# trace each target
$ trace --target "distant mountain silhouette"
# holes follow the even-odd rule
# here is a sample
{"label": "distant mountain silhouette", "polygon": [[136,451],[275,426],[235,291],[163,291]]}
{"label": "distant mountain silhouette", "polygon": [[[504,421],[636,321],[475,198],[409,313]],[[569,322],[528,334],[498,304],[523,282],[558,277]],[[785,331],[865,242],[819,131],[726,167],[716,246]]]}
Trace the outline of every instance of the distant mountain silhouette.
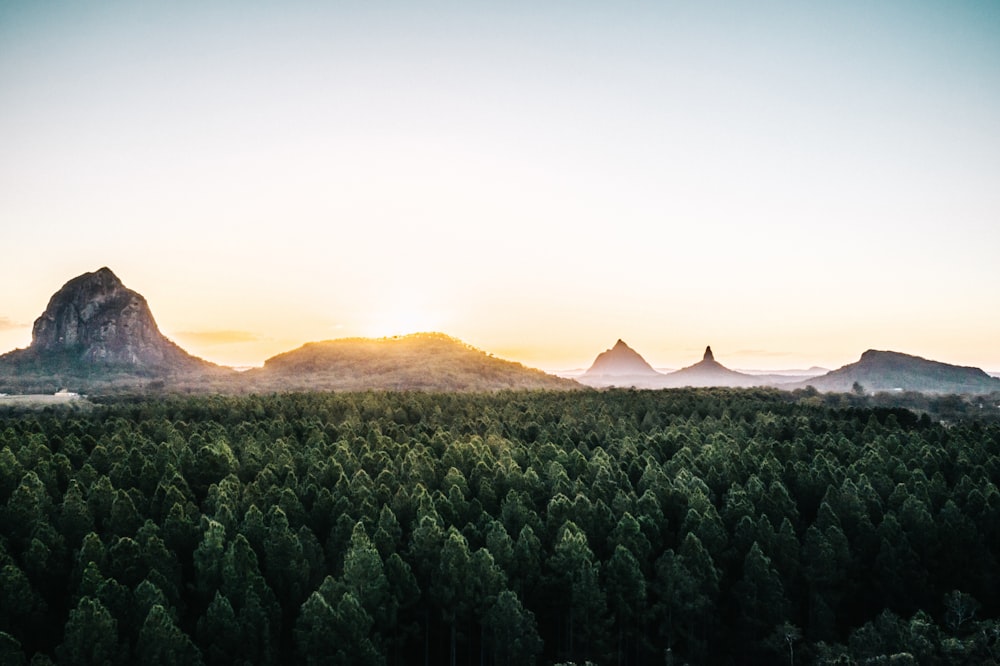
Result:
{"label": "distant mountain silhouette", "polygon": [[858,362],[807,380],[790,374],[748,374],[732,370],[717,362],[709,346],[700,362],[673,372],[658,372],[622,340],[597,356],[593,364],[574,382],[495,357],[441,333],[425,333],[379,339],[353,338],[310,343],[267,360],[264,366],[241,374],[190,355],[160,332],[144,297],[126,287],[107,267],[71,279],[52,296],[45,310],[34,323],[31,346],[0,355],[0,393],[50,393],[62,388],[77,392],[100,393],[148,391],[175,391],[209,393],[291,390],[373,390],[486,391],[506,389],[565,389],[615,386],[644,388],[773,386],[786,389],[813,386],[819,390],[849,392],[858,384],[867,392],[902,390],[930,393],[1000,393],[1000,381],[977,368],[956,366],[896,352],[867,350]]}
{"label": "distant mountain silhouette", "polygon": [[898,390],[931,393],[985,393],[1000,391],[1000,380],[992,377],[979,368],[952,365],[894,351],[869,350],[863,353],[859,361],[801,383],[827,392],[850,392],[856,381],[867,392],[893,391]]}
{"label": "distant mountain silhouette", "polygon": [[229,371],[189,354],[159,332],[146,300],[141,295],[125,287],[111,270],[105,267],[94,272],[81,275],[69,281],[52,296],[44,312],[34,323],[31,346],[0,356],[0,385],[22,390],[46,390],[57,385],[81,389],[117,382],[142,379],[157,379],[206,373],[218,375]]}
{"label": "distant mountain silhouette", "polygon": [[599,354],[591,366],[583,375],[590,377],[660,375],[642,356],[626,344],[623,340],[619,339],[613,347]]}
{"label": "distant mountain silhouette", "polygon": [[730,370],[715,360],[711,347],[707,346],[702,361],[695,364],[665,375],[660,385],[664,387],[681,387],[685,386],[698,387],[720,386],[725,387],[741,387],[758,386],[766,383],[770,383],[767,379]]}
{"label": "distant mountain silhouette", "polygon": [[379,339],[351,338],[309,343],[299,348],[268,359],[262,368],[245,372],[243,378],[256,389],[279,390],[368,390],[486,391],[505,389],[565,389],[582,388],[577,382],[556,377],[511,361],[501,360],[442,333],[420,333],[410,335]]}

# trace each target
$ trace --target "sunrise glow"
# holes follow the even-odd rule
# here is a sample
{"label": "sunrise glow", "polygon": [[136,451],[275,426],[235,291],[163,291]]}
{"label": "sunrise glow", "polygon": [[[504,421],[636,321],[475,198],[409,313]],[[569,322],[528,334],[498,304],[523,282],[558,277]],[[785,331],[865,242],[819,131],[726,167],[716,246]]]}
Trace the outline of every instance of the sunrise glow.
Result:
{"label": "sunrise glow", "polygon": [[996,309],[1000,242],[1000,14],[995,3],[774,4],[763,7],[690,4],[460,5],[324,5],[294,2],[280,8],[259,4],[105,6],[71,3],[8,3],[0,7],[0,274],[0,352],[26,345],[49,296],[72,276],[106,265],[148,300],[162,331],[196,355],[228,365],[254,365],[307,341],[440,330],[487,351],[548,370],[582,367],[621,337],[657,367],[680,367],[696,360],[707,343],[728,366],[740,368],[837,367],[873,347],[1000,371],[1000,310]]}

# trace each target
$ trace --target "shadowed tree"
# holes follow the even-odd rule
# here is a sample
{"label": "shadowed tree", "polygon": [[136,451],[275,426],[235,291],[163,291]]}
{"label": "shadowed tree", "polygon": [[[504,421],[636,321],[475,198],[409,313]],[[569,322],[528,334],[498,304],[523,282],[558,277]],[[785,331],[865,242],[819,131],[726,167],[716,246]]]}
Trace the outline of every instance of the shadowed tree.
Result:
{"label": "shadowed tree", "polygon": [[144,666],[161,666],[194,665],[203,663],[201,654],[189,638],[176,625],[168,612],[161,605],[153,605],[143,624],[136,649],[136,653]]}
{"label": "shadowed tree", "polygon": [[383,505],[380,511],[377,527],[372,540],[378,549],[380,554],[384,560],[397,551],[402,539],[402,530],[395,514],[389,505]]}
{"label": "shadowed tree", "polygon": [[787,604],[780,578],[771,565],[771,561],[762,551],[759,545],[755,541],[744,559],[743,574],[741,579],[734,587],[734,597],[740,609],[740,623],[748,641],[756,641],[765,637],[786,618]]}
{"label": "shadowed tree", "polygon": [[369,639],[372,623],[371,619],[351,592],[344,592],[331,604],[328,595],[337,596],[337,585],[331,578],[327,578],[320,590],[313,592],[302,606],[296,626],[295,634],[298,650],[306,664],[346,666],[361,664],[374,666],[384,664],[384,660]]}
{"label": "shadowed tree", "polygon": [[19,484],[12,494],[2,515],[6,518],[6,525],[5,534],[19,551],[26,550],[32,538],[33,533],[37,524],[47,522],[52,506],[52,501],[45,486],[34,471],[29,471],[23,475]]}
{"label": "shadowed tree", "polygon": [[563,598],[569,602],[563,607],[564,615],[562,620],[565,632],[565,650],[570,659],[600,657],[607,624],[605,596],[599,584],[599,565],[588,545],[586,535],[570,520],[561,529],[552,555],[548,562],[549,569]]}
{"label": "shadowed tree", "polygon": [[265,557],[264,562],[267,581],[271,584],[285,612],[290,614],[290,610],[293,606],[297,607],[301,602],[310,573],[304,557],[302,546],[295,533],[290,529],[288,521],[283,511],[278,506],[273,506],[268,514],[267,534],[264,540]]}
{"label": "shadowed tree", "polygon": [[44,626],[47,608],[44,601],[33,587],[27,576],[15,564],[9,563],[0,568],[0,629],[10,631],[13,636],[18,636],[27,640],[31,633]]}
{"label": "shadowed tree", "polygon": [[468,616],[472,609],[472,589],[474,582],[471,575],[471,557],[465,537],[452,526],[445,538],[441,551],[439,574],[432,583],[431,593],[436,603],[442,610],[442,618],[449,628],[449,659],[451,666],[457,664],[457,624],[459,619]]}
{"label": "shadowed tree", "polygon": [[367,534],[363,523],[359,521],[356,525],[352,534],[350,546],[345,556],[342,580],[344,588],[350,592],[378,627],[387,628],[395,624],[396,607],[389,591],[389,583],[385,575],[383,561],[378,551],[372,543]]}
{"label": "shadowed tree", "polygon": [[615,621],[617,633],[617,661],[619,665],[630,660],[629,655],[638,649],[636,642],[643,636],[642,625],[644,620],[646,600],[646,583],[637,560],[629,549],[619,543],[607,565],[606,574],[609,604]]}
{"label": "shadowed tree", "polygon": [[534,617],[530,610],[525,609],[515,593],[510,590],[503,590],[498,596],[496,601],[487,613],[484,619],[487,629],[488,637],[493,647],[492,651],[494,663],[500,666],[508,666],[524,664],[533,664],[542,647],[542,642],[537,633]]}
{"label": "shadowed tree", "polygon": [[408,636],[417,632],[416,626],[404,618],[411,617],[412,609],[420,599],[421,593],[416,580],[409,566],[398,553],[394,553],[384,562],[384,569],[392,598],[392,602],[400,616],[392,626],[391,645],[395,663],[400,663],[400,656],[399,651]]}
{"label": "shadowed tree", "polygon": [[422,604],[424,632],[424,663],[429,664],[429,641],[431,617],[431,601],[434,595],[432,589],[439,575],[439,567],[444,536],[436,513],[426,514],[418,519],[418,524],[411,534],[408,560],[414,562],[414,572],[419,589],[423,592],[424,600]]}
{"label": "shadowed tree", "polygon": [[107,666],[122,662],[124,656],[120,652],[117,622],[99,600],[86,596],[81,598],[76,607],[70,613],[65,627],[63,641],[57,650],[57,655],[62,662],[82,665]]}
{"label": "shadowed tree", "polygon": [[22,666],[26,663],[25,656],[19,641],[6,632],[0,631],[0,663],[11,666]]}
{"label": "shadowed tree", "polygon": [[980,606],[979,602],[971,595],[957,590],[952,590],[944,595],[945,620],[948,627],[954,634],[958,634],[968,622],[972,620]]}
{"label": "shadowed tree", "polygon": [[227,598],[220,592],[216,591],[215,595],[203,616],[198,620],[197,633],[208,666],[218,666],[235,663],[241,652],[241,645],[242,637],[240,625],[232,606]]}
{"label": "shadowed tree", "polygon": [[222,570],[225,551],[225,529],[222,524],[210,519],[203,518],[204,532],[201,541],[193,554],[198,593],[204,603],[215,596],[216,592],[222,584]]}
{"label": "shadowed tree", "polygon": [[64,496],[59,518],[59,524],[62,535],[66,538],[67,546],[74,549],[79,547],[85,535],[93,531],[94,523],[81,486],[74,478]]}
{"label": "shadowed tree", "polygon": [[715,610],[719,591],[719,575],[710,555],[695,534],[688,533],[678,553],[668,549],[656,564],[657,573],[654,585],[658,599],[657,612],[662,619],[660,631],[669,649],[679,648],[678,652],[698,663],[706,662],[709,649],[709,639],[717,619]]}

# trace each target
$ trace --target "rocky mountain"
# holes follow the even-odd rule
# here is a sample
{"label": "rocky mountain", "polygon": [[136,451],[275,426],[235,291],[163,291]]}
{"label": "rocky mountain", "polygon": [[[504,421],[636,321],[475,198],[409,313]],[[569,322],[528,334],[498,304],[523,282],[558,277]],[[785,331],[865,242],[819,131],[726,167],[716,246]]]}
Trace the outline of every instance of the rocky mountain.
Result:
{"label": "rocky mountain", "polygon": [[577,382],[549,375],[541,371],[495,357],[442,333],[419,333],[409,335],[378,339],[364,338],[349,338],[311,343],[268,359],[262,368],[245,372],[242,378],[256,390],[373,390],[478,391],[489,391],[505,389],[567,389],[582,388]]}
{"label": "rocky mountain", "polygon": [[112,383],[129,383],[129,379],[160,379],[206,373],[216,375],[228,372],[222,368],[187,353],[160,332],[144,297],[126,287],[110,269],[105,267],[93,272],[83,274],[69,281],[52,296],[44,312],[34,321],[31,346],[0,356],[0,385],[26,390],[38,386],[37,390],[46,390],[56,384],[81,389]]}
{"label": "rocky mountain", "polygon": [[715,360],[711,347],[707,346],[702,361],[671,373],[665,374],[659,386],[664,387],[708,387],[712,386],[737,387],[757,386],[771,382],[766,378],[744,374],[727,368]]}
{"label": "rocky mountain", "polygon": [[894,351],[867,350],[858,361],[802,383],[826,392],[850,392],[856,382],[867,392],[898,391],[914,391],[926,393],[988,393],[1000,390],[1000,379],[991,377],[979,368],[952,365]]}

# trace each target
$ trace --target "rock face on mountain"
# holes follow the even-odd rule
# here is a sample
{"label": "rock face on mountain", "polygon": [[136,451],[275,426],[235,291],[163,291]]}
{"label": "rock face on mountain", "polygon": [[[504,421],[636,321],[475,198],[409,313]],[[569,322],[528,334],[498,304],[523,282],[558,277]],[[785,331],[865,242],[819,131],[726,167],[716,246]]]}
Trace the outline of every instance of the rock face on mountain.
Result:
{"label": "rock face on mountain", "polygon": [[626,344],[623,340],[619,339],[613,347],[599,354],[591,366],[583,375],[590,377],[639,376],[645,375],[655,376],[660,374],[638,353]]}
{"label": "rock face on mountain", "polygon": [[745,387],[762,385],[768,382],[762,378],[730,370],[716,361],[710,346],[707,346],[702,361],[695,364],[665,375],[661,383],[662,387],[709,387],[713,386],[730,387]]}
{"label": "rock face on mountain", "polygon": [[988,393],[1000,390],[1000,380],[992,377],[979,368],[952,365],[902,353],[890,351],[869,350],[864,352],[858,362],[844,366],[825,375],[802,382],[823,391],[834,392],[850,392],[856,382],[867,392],[896,391],[914,391],[928,393]]}
{"label": "rock face on mountain", "polygon": [[420,333],[380,339],[350,338],[311,343],[268,359],[262,368],[245,372],[242,378],[256,390],[414,390],[437,391],[489,391],[507,389],[579,389],[581,385],[571,380],[559,378],[514,362],[502,360],[441,333]]}
{"label": "rock face on mountain", "polygon": [[219,367],[190,355],[161,334],[144,297],[128,288],[107,267],[73,278],[52,296],[44,312],[34,323],[30,347],[0,356],[0,378],[16,379],[15,384],[53,379],[73,384],[73,378],[90,382],[106,380],[111,376],[139,376],[153,378],[169,375],[223,371]]}
{"label": "rock face on mountain", "polygon": [[71,352],[82,362],[141,368],[161,368],[196,367],[204,362],[186,353],[160,332],[144,297],[126,287],[112,271],[106,267],[71,280],[52,296],[44,312],[34,323],[32,341],[29,350],[38,354]]}

